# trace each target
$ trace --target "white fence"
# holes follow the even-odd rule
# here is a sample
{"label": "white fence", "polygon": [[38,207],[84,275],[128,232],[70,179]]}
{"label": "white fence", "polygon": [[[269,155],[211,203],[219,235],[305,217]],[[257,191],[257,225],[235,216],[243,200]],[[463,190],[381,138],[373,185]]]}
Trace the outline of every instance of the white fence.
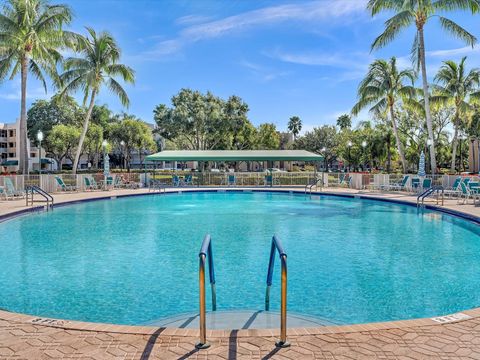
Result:
{"label": "white fence", "polygon": [[[274,186],[297,187],[303,187],[315,181],[315,174],[311,172],[281,172],[273,173],[270,178],[263,172],[248,172],[231,173],[209,172],[199,173],[179,172],[175,174],[183,178],[192,175],[192,186],[224,186],[229,184],[228,177],[233,175],[236,186],[269,186],[272,182]],[[30,185],[36,185],[48,192],[60,192],[61,188],[58,183],[56,177],[60,177],[66,185],[74,186],[79,191],[87,191],[85,177],[93,177],[99,185],[104,179],[103,173],[97,174],[80,174],[76,175],[66,174],[54,175],[50,174],[40,175],[18,175],[0,176],[0,186],[4,186],[6,177],[11,179],[16,189],[23,189]],[[316,174],[317,179],[322,179],[325,187],[350,187],[356,189],[363,189],[378,188],[382,185],[396,184],[401,182],[404,177],[404,174],[384,174],[350,173],[351,180],[348,184],[343,181],[345,173],[320,173]],[[166,172],[145,173],[115,173],[111,176],[120,176],[123,183],[131,183],[146,186],[153,182],[169,186],[173,186],[172,179],[174,173]],[[458,176],[449,175],[426,176],[432,179],[433,185],[442,185],[450,188]],[[419,176],[409,174],[409,179],[405,187],[409,188],[411,179]]]}

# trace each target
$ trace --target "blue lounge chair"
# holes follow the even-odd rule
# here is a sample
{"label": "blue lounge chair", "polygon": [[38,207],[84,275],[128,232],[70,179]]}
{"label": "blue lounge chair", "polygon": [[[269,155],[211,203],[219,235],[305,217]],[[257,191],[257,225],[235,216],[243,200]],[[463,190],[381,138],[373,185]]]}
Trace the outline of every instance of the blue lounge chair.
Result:
{"label": "blue lounge chair", "polygon": [[422,183],[421,190],[422,192],[432,187],[432,179],[428,178],[424,178]]}
{"label": "blue lounge chair", "polygon": [[68,185],[64,183],[63,179],[58,176],[55,176],[55,179],[57,183],[57,186],[59,186],[61,191],[76,191],[76,187],[72,185]]}
{"label": "blue lounge chair", "polygon": [[5,176],[4,180],[5,188],[3,189],[6,199],[13,199],[24,198],[26,194],[25,191],[16,189],[11,179]]}
{"label": "blue lounge chair", "polygon": [[406,185],[410,177],[408,176],[410,175],[405,175],[402,180],[403,181],[387,185],[381,185],[380,188],[382,190],[394,190],[399,191],[404,190],[406,189]]}
{"label": "blue lounge chair", "polygon": [[460,183],[462,180],[462,178],[461,177],[457,177],[451,187],[448,187],[444,189],[444,194],[448,196],[449,197],[456,196],[460,195],[461,191],[460,187]]}
{"label": "blue lounge chair", "polygon": [[85,190],[97,190],[98,188],[97,184],[96,183],[93,178],[89,177],[90,176],[85,176],[84,178]]}
{"label": "blue lounge chair", "polygon": [[475,203],[475,196],[479,196],[474,194],[473,194],[463,180],[461,183],[460,181],[460,191],[461,189],[460,195],[458,199],[458,203],[460,203],[463,198],[463,204],[468,203],[468,199],[473,198],[473,199]]}

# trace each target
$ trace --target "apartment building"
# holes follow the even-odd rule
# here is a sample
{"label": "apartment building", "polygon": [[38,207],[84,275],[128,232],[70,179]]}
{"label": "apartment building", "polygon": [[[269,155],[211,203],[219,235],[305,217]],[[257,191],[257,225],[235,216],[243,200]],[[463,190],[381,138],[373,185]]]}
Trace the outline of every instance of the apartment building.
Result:
{"label": "apartment building", "polygon": [[[19,146],[20,142],[19,119],[17,119],[15,123],[0,123],[0,172],[5,173],[10,173],[17,172],[19,167]],[[34,171],[39,169],[39,149],[28,141],[27,143],[27,147],[29,155],[29,170]],[[43,158],[41,162],[42,164],[42,169],[46,169],[51,160]],[[42,148],[42,156],[45,156],[44,150]]]}

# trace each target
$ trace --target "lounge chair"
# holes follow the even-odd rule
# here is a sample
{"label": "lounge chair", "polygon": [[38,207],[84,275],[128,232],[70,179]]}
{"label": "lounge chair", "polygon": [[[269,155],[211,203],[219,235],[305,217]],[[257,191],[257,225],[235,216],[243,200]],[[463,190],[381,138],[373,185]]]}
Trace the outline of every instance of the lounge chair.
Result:
{"label": "lounge chair", "polygon": [[94,179],[88,176],[85,176],[84,179],[85,186],[85,190],[96,190],[98,189],[98,185],[94,182]]}
{"label": "lounge chair", "polygon": [[410,177],[407,175],[405,175],[402,180],[402,181],[395,183],[387,185],[382,185],[380,186],[380,190],[386,190],[386,191],[390,190],[397,191],[401,191],[406,189],[406,185]]}
{"label": "lounge chair", "polygon": [[264,180],[264,186],[270,186],[279,185],[279,179],[274,177],[271,173],[270,175],[265,175]]}
{"label": "lounge chair", "polygon": [[26,195],[25,191],[16,189],[11,179],[5,176],[4,181],[5,186],[4,190],[4,194],[7,200],[10,198],[11,199],[15,199],[24,198]]}
{"label": "lounge chair", "polygon": [[76,186],[70,185],[65,184],[63,180],[63,179],[58,176],[55,176],[55,179],[57,183],[57,186],[59,186],[62,192],[63,191],[76,191]]}
{"label": "lounge chair", "polygon": [[415,193],[417,193],[419,191],[420,187],[420,179],[418,178],[412,178],[411,181],[411,191]]}
{"label": "lounge chair", "polygon": [[457,177],[454,182],[452,186],[444,189],[444,194],[449,197],[455,196],[459,196],[461,194],[460,183],[462,180],[462,178],[461,177]]}
{"label": "lounge chair", "polygon": [[340,186],[345,186],[349,188],[351,187],[352,178],[353,177],[348,174],[344,174],[346,175],[340,177],[339,187]]}
{"label": "lounge chair", "polygon": [[128,185],[124,183],[122,177],[117,175],[114,179],[113,186],[115,188],[126,188],[127,186]]}
{"label": "lounge chair", "polygon": [[461,183],[460,181],[460,191],[461,189],[460,195],[457,202],[460,203],[463,198],[463,204],[467,203],[468,205],[468,199],[472,198],[475,204],[475,198],[478,197],[478,194],[473,193],[465,183],[463,180]]}

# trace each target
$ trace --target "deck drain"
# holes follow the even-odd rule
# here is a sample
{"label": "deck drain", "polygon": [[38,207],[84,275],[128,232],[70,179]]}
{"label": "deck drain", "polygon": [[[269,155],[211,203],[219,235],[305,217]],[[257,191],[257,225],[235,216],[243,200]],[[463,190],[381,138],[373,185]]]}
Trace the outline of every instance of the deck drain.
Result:
{"label": "deck drain", "polygon": [[469,319],[472,317],[464,313],[454,313],[456,314],[452,314],[438,317],[430,318],[434,321],[440,323],[448,323],[456,321],[464,320]]}
{"label": "deck drain", "polygon": [[36,324],[44,325],[57,326],[62,326],[68,323],[69,323],[69,321],[63,320],[54,319],[46,318],[36,318],[31,320],[31,323]]}

